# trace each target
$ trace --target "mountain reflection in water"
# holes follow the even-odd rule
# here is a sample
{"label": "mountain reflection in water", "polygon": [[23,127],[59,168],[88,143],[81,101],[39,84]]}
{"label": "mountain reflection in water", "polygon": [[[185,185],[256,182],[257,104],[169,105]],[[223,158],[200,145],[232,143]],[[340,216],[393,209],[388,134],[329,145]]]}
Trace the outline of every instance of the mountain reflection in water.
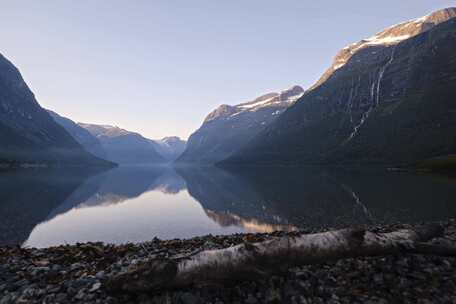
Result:
{"label": "mountain reflection in water", "polygon": [[164,238],[185,238],[207,234],[226,234],[244,232],[269,232],[277,230],[291,231],[302,228],[341,227],[352,225],[399,222],[415,222],[441,220],[456,215],[456,207],[451,200],[456,194],[455,181],[445,177],[394,172],[334,170],[315,168],[247,168],[227,171],[213,167],[188,167],[175,169],[167,167],[121,167],[103,172],[94,172],[50,170],[26,170],[0,173],[0,244],[18,244],[40,247],[87,241],[98,241],[117,243],[146,241],[155,237]]}

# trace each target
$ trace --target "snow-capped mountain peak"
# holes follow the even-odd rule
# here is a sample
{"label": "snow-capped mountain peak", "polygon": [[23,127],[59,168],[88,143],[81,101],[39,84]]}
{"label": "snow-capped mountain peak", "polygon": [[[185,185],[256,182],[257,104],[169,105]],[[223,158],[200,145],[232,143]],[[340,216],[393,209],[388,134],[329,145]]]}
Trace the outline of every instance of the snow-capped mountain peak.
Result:
{"label": "snow-capped mountain peak", "polygon": [[205,122],[207,122],[217,118],[224,117],[226,118],[233,117],[245,112],[253,112],[257,111],[266,107],[286,107],[290,105],[298,99],[304,94],[303,88],[299,86],[293,86],[292,88],[282,91],[279,93],[269,93],[261,96],[252,101],[247,102],[239,104],[234,106],[226,105],[222,105],[212,112],[207,116]]}
{"label": "snow-capped mountain peak", "polygon": [[375,35],[352,44],[345,47],[339,51],[334,60],[332,65],[323,75],[313,87],[315,87],[327,80],[335,71],[345,66],[352,56],[360,51],[369,47],[378,47],[395,45],[401,42],[431,29],[435,26],[452,18],[456,17],[456,8],[446,8],[422,17],[404,22],[391,26]]}
{"label": "snow-capped mountain peak", "polygon": [[118,127],[110,125],[101,125],[82,123],[78,123],[78,125],[89,131],[91,133],[96,137],[114,137],[131,134],[134,133]]}
{"label": "snow-capped mountain peak", "polygon": [[291,89],[284,90],[279,93],[271,93],[258,98],[253,101],[237,105],[236,108],[243,110],[247,110],[254,111],[258,109],[263,107],[285,103],[290,104],[294,102],[298,99],[304,94],[304,90],[299,86],[293,86]]}
{"label": "snow-capped mountain peak", "polygon": [[394,25],[379,33],[371,37],[364,39],[345,48],[351,50],[353,53],[364,47],[380,45],[393,45],[429,30],[434,26],[450,19],[456,16],[456,8],[447,8],[422,17],[404,22]]}

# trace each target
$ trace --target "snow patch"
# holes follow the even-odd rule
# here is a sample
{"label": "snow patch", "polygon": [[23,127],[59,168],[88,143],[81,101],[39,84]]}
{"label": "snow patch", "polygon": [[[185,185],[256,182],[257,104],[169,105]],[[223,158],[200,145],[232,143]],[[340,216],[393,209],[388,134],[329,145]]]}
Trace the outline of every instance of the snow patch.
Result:
{"label": "snow patch", "polygon": [[[419,34],[426,30],[425,29],[421,30],[418,28],[428,21],[431,15],[427,15],[422,17],[415,19],[410,20],[396,24],[391,26],[371,37],[364,39],[359,42],[354,43],[347,46],[343,48],[344,52],[348,50],[351,55],[366,47],[373,46],[379,46],[383,45],[387,46],[392,45],[396,45],[401,42]],[[348,59],[340,59],[333,64],[333,70],[337,70],[344,66],[347,63]],[[402,34],[393,34],[394,31],[398,32],[402,32]],[[403,34],[405,33],[410,32],[407,34]]]}
{"label": "snow patch", "polygon": [[277,97],[275,96],[276,97],[269,98],[255,103],[242,105],[238,106],[240,108],[245,109],[249,109],[257,107],[263,105],[267,104],[275,98]]}
{"label": "snow patch", "polygon": [[345,65],[345,61],[344,63],[340,63],[335,65],[334,67],[333,65],[334,70],[336,70],[340,68]]}
{"label": "snow patch", "polygon": [[410,35],[403,35],[399,36],[391,36],[381,37],[375,36],[368,39],[366,40],[368,41],[366,45],[384,45],[395,44],[407,39],[408,39],[412,36]]}
{"label": "snow patch", "polygon": [[292,103],[296,101],[304,95],[304,93],[300,93],[300,94],[292,96],[291,96],[285,101],[288,103]]}

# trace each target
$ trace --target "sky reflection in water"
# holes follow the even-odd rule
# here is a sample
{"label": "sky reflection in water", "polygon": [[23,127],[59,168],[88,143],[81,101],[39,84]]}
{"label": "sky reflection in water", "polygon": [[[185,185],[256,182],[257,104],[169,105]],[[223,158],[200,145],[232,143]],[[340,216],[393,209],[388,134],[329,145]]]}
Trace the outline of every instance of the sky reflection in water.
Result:
{"label": "sky reflection in water", "polygon": [[450,199],[456,196],[455,181],[445,177],[374,171],[333,171],[319,168],[265,169],[229,171],[213,168],[120,167],[106,172],[64,172],[52,170],[31,170],[0,173],[0,221],[0,244],[22,244],[26,246],[41,247],[89,241],[101,241],[109,243],[137,242],[150,240],[156,236],[162,239],[185,238],[208,234],[228,234],[242,232],[268,232],[276,230],[292,230],[309,227],[337,227],[359,224],[430,221],[442,219],[456,215],[456,207]]}

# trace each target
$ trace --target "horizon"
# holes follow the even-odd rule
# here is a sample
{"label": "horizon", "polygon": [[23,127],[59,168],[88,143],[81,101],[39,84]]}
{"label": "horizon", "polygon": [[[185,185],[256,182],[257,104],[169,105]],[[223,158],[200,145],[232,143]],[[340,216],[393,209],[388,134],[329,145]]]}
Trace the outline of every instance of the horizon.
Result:
{"label": "horizon", "polygon": [[[21,1],[6,4],[1,13],[3,25],[0,30],[4,43],[1,53],[16,65],[42,107],[78,122],[116,126],[152,139],[175,136],[185,139],[200,126],[205,116],[221,104],[237,104],[249,101],[269,92],[277,92],[296,85],[308,89],[331,64],[337,52],[345,46],[370,36],[392,25],[423,16],[442,8],[454,6],[454,1],[435,1],[433,5],[425,1],[384,2],[376,6],[358,1],[350,1],[351,5],[331,3],[327,0],[315,4],[287,1],[288,5],[269,2],[253,1],[247,4],[238,1],[216,5],[207,1],[199,1],[200,6],[180,5],[176,3],[141,1],[137,6],[116,1],[108,4],[85,1],[74,3],[67,1],[58,3]],[[395,9],[387,9],[393,6],[384,3],[395,3]],[[313,28],[310,24],[320,27],[318,32]]]}
{"label": "horizon", "polygon": [[451,204],[456,196],[456,0],[351,1],[255,0],[214,1],[138,0],[82,0],[4,1],[0,17],[0,121],[0,303],[299,303],[447,303],[456,300],[456,204]]}

